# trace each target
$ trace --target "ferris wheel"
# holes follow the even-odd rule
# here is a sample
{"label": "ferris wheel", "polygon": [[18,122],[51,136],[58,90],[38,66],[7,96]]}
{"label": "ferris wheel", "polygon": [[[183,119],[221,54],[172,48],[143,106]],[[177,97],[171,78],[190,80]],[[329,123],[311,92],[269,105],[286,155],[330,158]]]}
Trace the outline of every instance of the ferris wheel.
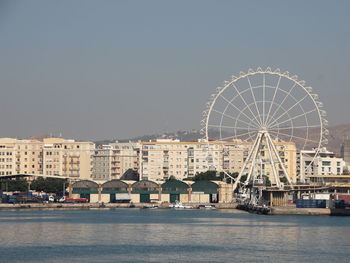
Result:
{"label": "ferris wheel", "polygon": [[[294,142],[298,150],[315,150],[315,158],[322,146],[327,143],[326,135],[328,135],[327,127],[326,112],[322,109],[323,105],[319,100],[318,95],[313,92],[311,87],[305,86],[305,81],[301,80],[295,75],[291,76],[288,72],[282,72],[278,69],[273,71],[269,68],[264,70],[259,67],[255,70],[250,69],[246,72],[240,72],[239,76],[232,76],[231,81],[225,81],[222,87],[218,87],[215,94],[211,94],[211,99],[207,104],[207,109],[203,112],[202,130],[208,142],[213,141],[224,143],[236,141],[241,141],[250,145],[249,150],[234,185],[234,190],[243,175],[247,174],[246,183],[255,176],[255,168],[262,159],[271,166],[273,178],[277,186],[281,186],[280,178],[282,173],[290,185],[292,183],[285,164],[280,155],[276,146],[277,142]],[[266,153],[263,159],[260,152],[263,147]]]}

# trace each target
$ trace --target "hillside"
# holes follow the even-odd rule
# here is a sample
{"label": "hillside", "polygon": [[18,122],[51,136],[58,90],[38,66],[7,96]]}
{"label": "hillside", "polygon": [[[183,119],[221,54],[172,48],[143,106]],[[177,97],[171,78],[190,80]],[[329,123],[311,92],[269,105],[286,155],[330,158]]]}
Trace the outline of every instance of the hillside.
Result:
{"label": "hillside", "polygon": [[[124,139],[119,139],[118,142],[135,141],[145,141],[154,140],[158,138],[180,139],[182,141],[195,141],[204,137],[198,132],[200,131],[192,130],[190,131],[179,131],[172,133],[159,134],[145,135],[132,138]],[[328,127],[329,133],[330,133],[327,137],[329,142],[327,146],[328,150],[332,151],[338,154],[340,153],[340,148],[342,143],[345,138],[350,137],[350,122],[349,124],[345,124],[333,126]],[[102,141],[97,141],[96,144],[103,144],[116,141],[114,140],[106,140]],[[311,130],[310,133],[310,138],[317,138],[317,134]]]}

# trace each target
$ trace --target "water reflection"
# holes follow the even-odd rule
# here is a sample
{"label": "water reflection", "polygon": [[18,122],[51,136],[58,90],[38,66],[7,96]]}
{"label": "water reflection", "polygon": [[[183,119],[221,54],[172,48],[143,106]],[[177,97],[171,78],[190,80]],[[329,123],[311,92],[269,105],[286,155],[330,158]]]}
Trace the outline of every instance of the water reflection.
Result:
{"label": "water reflection", "polygon": [[334,217],[302,217],[260,216],[234,211],[204,211],[196,210],[191,211],[119,209],[121,210],[41,211],[0,211],[1,238],[0,243],[1,262],[36,262],[43,257],[45,262],[199,262],[304,262],[328,262],[335,260],[339,262],[348,262],[350,240],[348,218]]}

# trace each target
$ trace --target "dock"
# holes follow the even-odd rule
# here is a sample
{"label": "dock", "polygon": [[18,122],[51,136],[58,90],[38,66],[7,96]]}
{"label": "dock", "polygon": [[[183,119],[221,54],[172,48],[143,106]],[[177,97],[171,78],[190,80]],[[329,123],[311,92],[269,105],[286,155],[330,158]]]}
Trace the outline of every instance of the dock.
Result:
{"label": "dock", "polygon": [[[154,208],[156,207],[160,209],[169,209],[169,203],[162,203],[158,204],[152,203],[40,203],[12,204],[0,203],[0,210],[25,209],[91,209],[104,208],[108,209],[129,208]],[[236,208],[237,204],[235,203],[182,203],[185,205],[191,205],[194,209],[199,208],[199,206],[207,205],[211,205],[217,209],[232,209]]]}
{"label": "dock", "polygon": [[246,211],[252,213],[259,214],[272,215],[301,216],[350,216],[350,209],[328,208],[298,208],[291,206],[276,206],[270,207],[264,206],[241,205],[237,205],[237,209]]}

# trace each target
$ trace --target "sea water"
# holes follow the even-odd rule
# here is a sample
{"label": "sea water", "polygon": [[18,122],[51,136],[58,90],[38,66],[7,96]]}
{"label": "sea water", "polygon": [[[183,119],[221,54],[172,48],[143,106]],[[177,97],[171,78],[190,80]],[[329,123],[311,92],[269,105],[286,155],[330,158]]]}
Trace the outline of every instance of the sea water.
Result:
{"label": "sea water", "polygon": [[107,210],[97,209],[95,210],[32,210],[0,211],[0,262],[66,262],[207,262],[338,262],[350,262],[350,217],[313,216],[271,216],[250,214],[234,210],[201,210],[123,209]]}

